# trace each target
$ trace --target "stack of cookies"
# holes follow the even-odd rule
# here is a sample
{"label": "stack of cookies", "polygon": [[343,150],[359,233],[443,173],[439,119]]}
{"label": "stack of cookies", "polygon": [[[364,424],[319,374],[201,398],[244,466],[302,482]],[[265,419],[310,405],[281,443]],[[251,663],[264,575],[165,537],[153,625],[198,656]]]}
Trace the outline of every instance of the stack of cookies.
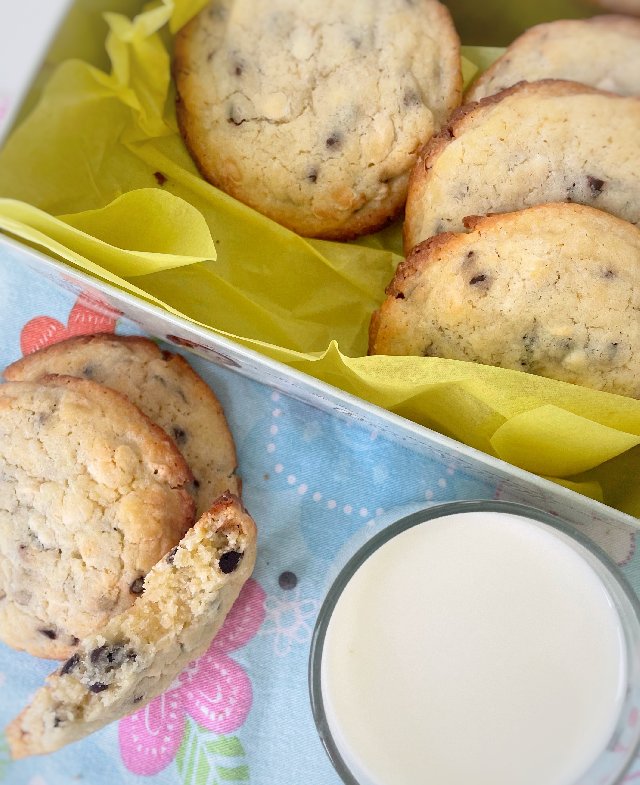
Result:
{"label": "stack of cookies", "polygon": [[217,397],[181,356],[164,352],[147,338],[98,335],[74,338],[23,358],[5,370],[6,383],[0,389],[0,640],[37,656],[67,660],[6,733],[15,757],[52,750],[142,706],[168,685],[185,663],[204,652],[252,570],[255,558],[255,525],[240,503],[234,444]]}
{"label": "stack of cookies", "polygon": [[590,20],[552,23],[532,29],[515,42],[500,60],[471,87],[468,103],[454,114],[447,127],[422,150],[410,178],[404,232],[406,257],[387,290],[387,298],[371,320],[370,354],[436,356],[478,362],[534,373],[640,399],[640,103],[640,21],[618,17],[601,17]]}

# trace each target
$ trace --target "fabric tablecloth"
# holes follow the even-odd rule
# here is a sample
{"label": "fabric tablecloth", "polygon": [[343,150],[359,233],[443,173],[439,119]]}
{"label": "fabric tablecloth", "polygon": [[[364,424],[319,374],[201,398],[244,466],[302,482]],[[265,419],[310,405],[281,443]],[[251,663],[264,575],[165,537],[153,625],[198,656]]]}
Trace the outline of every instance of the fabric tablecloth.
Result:
{"label": "fabric tablecloth", "polygon": [[[190,362],[214,389],[226,411],[237,446],[244,501],[259,526],[259,553],[255,572],[208,652],[178,677],[166,694],[130,717],[52,755],[10,763],[5,742],[0,739],[0,782],[12,785],[108,785],[133,783],[203,785],[335,785],[339,782],[317,737],[308,698],[307,673],[310,640],[317,612],[337,567],[362,539],[411,509],[452,500],[508,496],[508,488],[468,473],[452,460],[421,455],[359,423],[347,422],[227,369],[187,355]],[[33,349],[75,334],[91,332],[141,333],[134,323],[96,313],[84,300],[55,287],[50,281],[0,254],[0,363],[2,367]],[[14,651],[0,642],[0,726],[4,727],[21,709],[56,664]],[[622,567],[636,589],[640,586],[640,557],[636,552],[634,531],[622,527],[596,533],[597,538]],[[639,765],[628,781],[640,780]]]}

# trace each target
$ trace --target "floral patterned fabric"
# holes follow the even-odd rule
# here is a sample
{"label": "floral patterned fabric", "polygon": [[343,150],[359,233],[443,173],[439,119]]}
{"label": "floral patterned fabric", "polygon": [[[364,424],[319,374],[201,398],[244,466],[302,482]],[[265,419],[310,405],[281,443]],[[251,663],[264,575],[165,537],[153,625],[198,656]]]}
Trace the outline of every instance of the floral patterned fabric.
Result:
{"label": "floral patterned fabric", "polygon": [[[227,369],[190,356],[189,360],[217,392],[228,415],[238,449],[245,502],[259,526],[259,553],[256,570],[207,653],[178,676],[168,691],[140,711],[78,743],[49,756],[11,763],[0,738],[0,785],[113,785],[177,785],[335,785],[339,783],[317,737],[308,699],[307,672],[310,639],[320,604],[340,565],[364,538],[411,509],[454,499],[508,497],[510,488],[485,477],[472,476],[457,463],[455,454],[425,456],[356,422],[347,422]],[[56,288],[51,281],[25,268],[18,258],[0,254],[0,361],[3,365],[43,345],[83,332],[140,333],[134,324],[87,298]],[[4,726],[25,704],[53,665],[0,645],[0,726]],[[640,557],[635,548],[635,534],[627,528],[597,531],[598,539],[621,565],[636,587],[640,585]],[[631,781],[640,777],[640,767],[629,775]]]}

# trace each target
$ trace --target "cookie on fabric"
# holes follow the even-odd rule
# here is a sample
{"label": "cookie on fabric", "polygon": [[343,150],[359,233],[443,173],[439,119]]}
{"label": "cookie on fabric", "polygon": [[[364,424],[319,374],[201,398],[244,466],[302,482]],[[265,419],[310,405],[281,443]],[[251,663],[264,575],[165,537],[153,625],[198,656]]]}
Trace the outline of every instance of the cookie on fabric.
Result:
{"label": "cookie on fabric", "polygon": [[0,385],[0,638],[10,645],[41,657],[64,658],[73,653],[79,639],[101,628],[111,617],[129,607],[138,595],[145,576],[154,564],[179,541],[194,520],[194,503],[185,487],[192,479],[191,472],[172,440],[124,396],[91,381],[69,377],[50,377],[39,382],[10,382]]}
{"label": "cookie on fabric", "polygon": [[317,3],[288,0],[213,0],[176,37],[174,71],[177,88],[177,117],[186,144],[203,177],[246,204],[302,235],[343,240],[381,227],[398,214],[404,204],[409,173],[421,146],[442,126],[461,98],[460,43],[448,10],[436,0],[397,0],[349,2],[338,0]]}
{"label": "cookie on fabric", "polygon": [[123,394],[145,414],[171,436],[186,460],[194,476],[192,490],[196,503],[196,514],[200,515],[224,492],[239,493],[239,481],[235,474],[237,463],[234,443],[220,403],[210,388],[181,356],[162,350],[151,340],[142,337],[99,334],[76,337],[49,346],[25,357],[9,366],[4,373],[6,379],[12,381],[34,381],[49,374],[58,374],[88,378],[105,385]]}
{"label": "cookie on fabric", "polygon": [[474,362],[527,372],[640,399],[640,229],[602,211],[576,204],[559,203],[534,207],[518,212],[468,220],[468,233],[442,234],[418,245],[400,266],[387,290],[387,298],[371,320],[370,354],[433,356]]}
{"label": "cookie on fabric", "polygon": [[448,127],[423,150],[411,176],[406,209],[404,240],[407,253],[419,242],[439,233],[463,231],[466,216],[508,212],[543,203],[566,201],[591,205],[634,223],[640,220],[640,98],[619,96],[572,82],[555,79],[517,85],[474,104],[467,105],[455,113]]}
{"label": "cookie on fabric", "polygon": [[622,95],[640,95],[640,20],[622,16],[603,16],[579,20],[561,20],[535,26],[516,39],[496,62],[474,82],[466,95],[466,101],[477,101],[523,81],[531,82],[546,79],[570,80]]}
{"label": "cookie on fabric", "polygon": [[145,579],[143,593],[132,607],[110,621],[104,629],[82,641],[75,652],[35,695],[32,702],[7,728],[6,736],[13,759],[47,753],[80,739],[109,723],[136,711],[167,689],[175,678],[189,663],[204,653],[217,633],[254,566],[256,553],[256,526],[236,496],[226,495],[218,500],[169,554],[156,564]]}

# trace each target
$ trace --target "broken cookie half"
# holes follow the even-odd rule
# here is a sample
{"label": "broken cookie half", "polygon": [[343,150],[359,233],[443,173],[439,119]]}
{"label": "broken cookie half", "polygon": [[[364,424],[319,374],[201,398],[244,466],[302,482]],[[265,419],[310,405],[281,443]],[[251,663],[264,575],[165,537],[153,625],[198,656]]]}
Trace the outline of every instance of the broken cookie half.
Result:
{"label": "broken cookie half", "polygon": [[51,752],[137,710],[164,691],[187,664],[204,653],[217,633],[255,564],[257,537],[255,523],[235,496],[226,494],[219,498],[175,547],[146,576],[143,593],[129,609],[112,619],[100,633],[85,638],[71,658],[47,678],[47,684],[36,693],[32,702],[5,730],[13,759]]}

